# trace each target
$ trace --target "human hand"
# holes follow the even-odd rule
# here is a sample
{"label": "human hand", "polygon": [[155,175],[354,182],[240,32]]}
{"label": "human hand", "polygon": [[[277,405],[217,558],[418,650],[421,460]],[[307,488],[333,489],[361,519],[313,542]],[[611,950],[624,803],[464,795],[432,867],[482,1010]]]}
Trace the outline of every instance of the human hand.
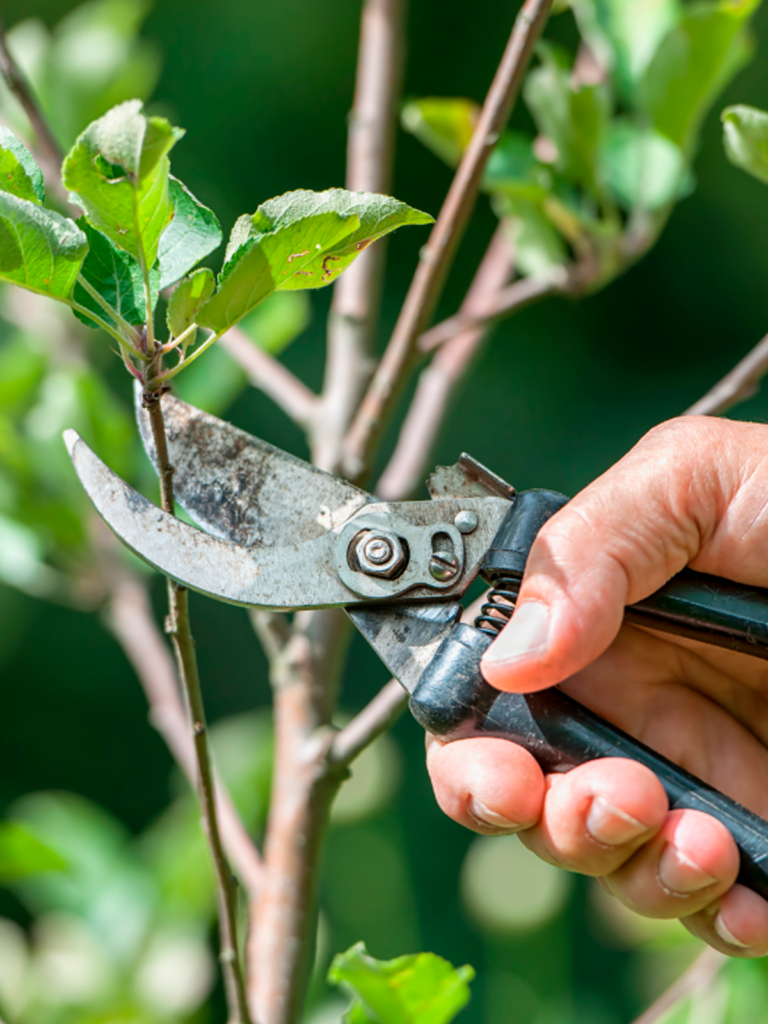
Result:
{"label": "human hand", "polygon": [[[697,417],[676,419],[653,430],[620,462],[573,499],[542,528],[529,556],[515,614],[482,660],[483,674],[495,688],[527,693],[560,683],[563,690],[619,727],[762,816],[768,818],[768,668],[764,660],[622,623],[624,607],[651,594],[685,566],[747,584],[768,586],[768,426]],[[605,888],[634,911],[649,917],[681,918],[687,928],[719,950],[738,957],[768,954],[768,901],[735,882],[739,861],[735,843],[724,825],[699,811],[669,811],[666,794],[651,770],[624,758],[603,759],[546,778],[529,752],[505,740],[482,738],[446,743],[429,736],[426,759],[439,805],[455,820],[484,835],[519,831],[523,843],[549,863],[598,877]]]}

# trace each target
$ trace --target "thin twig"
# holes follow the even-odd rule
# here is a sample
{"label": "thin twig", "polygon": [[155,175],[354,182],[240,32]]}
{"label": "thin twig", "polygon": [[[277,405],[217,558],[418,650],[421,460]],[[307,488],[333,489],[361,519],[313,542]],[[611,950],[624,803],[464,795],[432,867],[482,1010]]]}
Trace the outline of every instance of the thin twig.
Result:
{"label": "thin twig", "polygon": [[[108,618],[107,624],[133,667],[145,693],[150,710],[150,721],[163,738],[169,750],[193,788],[198,785],[195,752],[183,703],[180,696],[175,667],[168,648],[155,622],[146,588],[138,578],[121,565],[112,572],[110,567]],[[260,854],[237,811],[228,792],[220,780],[214,777],[218,815],[223,843],[240,881],[249,893],[255,894],[262,880],[263,869]]]}
{"label": "thin twig", "polygon": [[239,327],[232,327],[218,342],[245,371],[252,385],[266,394],[295,422],[306,429],[311,424],[318,405],[317,396],[280,362],[248,339],[247,335]]}
{"label": "thin twig", "polygon": [[[173,642],[179,678],[184,692],[192,733],[197,766],[198,791],[217,884],[220,939],[220,959],[229,1014],[229,1024],[249,1024],[249,1016],[237,942],[237,901],[236,886],[223,847],[219,827],[206,721],[194,642],[191,631],[187,589],[168,578],[169,613],[167,629]],[[169,457],[160,396],[148,396],[147,405],[155,446],[163,510],[174,515],[173,470]]]}
{"label": "thin twig", "polygon": [[446,344],[465,332],[485,327],[565,288],[567,284],[567,274],[564,269],[562,274],[555,274],[544,277],[524,277],[490,295],[486,293],[483,303],[475,303],[475,308],[462,308],[457,314],[439,323],[420,337],[418,346],[421,351],[427,352]]}
{"label": "thin twig", "polygon": [[[463,330],[443,345],[427,368],[421,373],[413,399],[403,422],[395,449],[376,488],[376,493],[385,500],[401,500],[412,494],[422,480],[427,462],[448,409],[451,398],[488,331],[489,322],[482,325]],[[462,304],[459,316],[469,316],[477,309],[487,304],[489,295],[498,294],[513,273],[512,255],[504,227],[500,225],[497,229]]]}
{"label": "thin twig", "polygon": [[[313,460],[320,467],[332,472],[338,469],[344,436],[369,379],[373,366],[373,348],[383,285],[386,243],[380,242],[365,250],[335,284],[328,326],[325,380],[320,408],[313,432]],[[347,152],[346,188],[352,191],[389,193],[391,189],[398,100],[400,92],[405,43],[405,0],[365,0],[362,16],[354,102],[350,116]]]}
{"label": "thin twig", "polygon": [[633,1024],[656,1024],[680,1001],[705,990],[712,982],[724,964],[728,962],[728,957],[711,948],[706,948],[683,975],[674,982]]}
{"label": "thin twig", "polygon": [[552,0],[525,0],[521,9],[480,115],[477,126],[457,171],[422,255],[393,334],[350,428],[345,443],[345,471],[353,478],[361,474],[368,461],[371,449],[386,424],[406,368],[415,354],[417,342],[434,310],[455,252],[474,206],[486,162],[511,112],[536,41],[548,16]]}
{"label": "thin twig", "polygon": [[768,370],[768,334],[760,342],[699,400],[686,410],[687,415],[718,415],[752,396],[758,391],[760,383]]}
{"label": "thin twig", "polygon": [[381,734],[390,728],[406,709],[409,696],[397,679],[391,679],[379,692],[336,736],[329,753],[329,760],[336,765],[344,766],[348,765]]}
{"label": "thin twig", "polygon": [[0,72],[8,87],[22,107],[34,132],[38,150],[41,157],[57,168],[61,164],[63,153],[46,120],[27,80],[7,47],[6,31],[3,23],[0,19]]}

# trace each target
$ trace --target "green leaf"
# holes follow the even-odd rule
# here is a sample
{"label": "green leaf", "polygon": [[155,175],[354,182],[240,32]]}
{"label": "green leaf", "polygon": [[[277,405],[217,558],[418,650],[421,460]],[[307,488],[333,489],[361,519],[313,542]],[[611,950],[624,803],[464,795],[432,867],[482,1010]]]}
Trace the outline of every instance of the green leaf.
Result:
{"label": "green leaf", "polygon": [[479,116],[480,107],[472,101],[464,98],[445,98],[429,97],[405,103],[401,115],[402,127],[417,138],[426,147],[451,167],[457,166],[471,138]]}
{"label": "green leaf", "polygon": [[522,197],[499,193],[494,198],[494,210],[504,221],[513,249],[516,269],[524,276],[543,276],[567,262],[568,251],[562,236],[545,213],[541,202],[532,201]]}
{"label": "green leaf", "polygon": [[677,23],[682,14],[679,0],[579,0],[572,0],[572,7],[582,34],[602,65],[610,69],[617,89],[622,97],[631,100],[642,77],[663,38]]}
{"label": "green leaf", "polygon": [[643,103],[655,128],[689,155],[694,148],[700,124],[714,99],[749,59],[751,51],[746,25],[759,0],[719,0],[688,7],[685,16],[666,36],[648,67],[643,82]]}
{"label": "green leaf", "polygon": [[603,85],[573,87],[569,69],[563,67],[558,52],[548,45],[540,44],[539,50],[542,63],[527,75],[524,87],[525,100],[533,116],[540,133],[553,142],[557,152],[555,167],[567,180],[594,190],[598,183],[598,154],[603,134],[608,123],[609,101]]}
{"label": "green leaf", "polygon": [[184,133],[181,129],[174,128],[163,118],[144,116],[140,100],[131,100],[117,106],[85,129],[65,159],[62,171],[64,183],[73,193],[73,199],[83,208],[90,223],[109,238],[114,244],[151,268],[157,257],[159,240],[173,213],[168,185],[169,162],[166,154]]}
{"label": "green leaf", "polygon": [[764,182],[768,182],[768,113],[753,107],[742,105],[735,105],[726,108],[721,115],[723,126],[723,138],[726,155],[731,163]]}
{"label": "green leaf", "polygon": [[5,881],[50,871],[60,871],[66,868],[66,863],[59,854],[36,838],[31,832],[19,825],[9,822],[2,822],[0,826],[0,880]]}
{"label": "green leaf", "polygon": [[304,190],[291,192],[262,204],[253,216],[244,215],[236,223],[231,234],[216,293],[202,309],[198,323],[221,332],[238,321],[273,291],[318,288],[331,283],[372,242],[403,225],[432,223],[431,217],[390,197],[369,193],[332,189],[320,193]]}
{"label": "green leaf", "polygon": [[45,200],[43,174],[30,153],[11,131],[0,124],[0,190],[8,192],[20,198],[42,205]]}
{"label": "green leaf", "polygon": [[54,298],[65,299],[70,297],[87,249],[87,238],[74,222],[33,202],[19,198],[6,192],[0,192],[0,279]]}
{"label": "green leaf", "polygon": [[195,321],[202,306],[210,299],[215,289],[215,279],[212,271],[207,268],[201,268],[185,279],[179,284],[172,294],[168,304],[167,315],[167,323],[169,330],[174,337],[178,337]]}
{"label": "green leaf", "polygon": [[200,202],[182,183],[169,175],[169,194],[173,210],[173,219],[160,237],[158,252],[160,271],[160,287],[165,288],[173,284],[194,268],[197,263],[219,246],[222,240],[221,227],[214,213]]}
{"label": "green leaf", "polygon": [[672,142],[651,128],[641,128],[626,119],[616,119],[611,125],[603,148],[601,160],[606,183],[617,202],[625,209],[655,210],[677,199],[690,181],[690,173],[682,151]]}
{"label": "green leaf", "polygon": [[355,996],[355,1002],[345,1019],[350,1024],[448,1024],[470,999],[469,983],[474,976],[474,970],[469,965],[456,969],[450,963],[431,953],[412,954],[388,961],[378,961],[368,955],[364,943],[359,943],[334,958],[327,978],[334,984],[341,985]]}
{"label": "green leaf", "polygon": [[[89,249],[80,274],[117,312],[128,323],[135,326],[144,324],[147,319],[146,300],[143,276],[139,262],[127,253],[119,249],[104,235],[90,226],[84,217],[77,222],[88,239]],[[97,314],[100,318],[117,327],[113,320],[79,283],[75,285],[74,298],[81,305]],[[159,272],[155,269],[149,273],[153,308],[157,300],[159,287]],[[76,317],[90,327],[97,328],[98,324],[78,311],[73,310]]]}
{"label": "green leaf", "polygon": [[534,200],[543,199],[552,184],[552,176],[550,171],[536,159],[533,150],[533,138],[522,133],[509,131],[503,134],[488,161],[483,180],[483,190],[492,194],[498,192]]}

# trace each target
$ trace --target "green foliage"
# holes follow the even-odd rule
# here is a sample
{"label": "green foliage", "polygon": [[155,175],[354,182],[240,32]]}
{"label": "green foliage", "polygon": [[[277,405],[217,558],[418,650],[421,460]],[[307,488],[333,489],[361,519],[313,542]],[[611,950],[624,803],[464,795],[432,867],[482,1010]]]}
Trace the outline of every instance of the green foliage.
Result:
{"label": "green foliage", "polygon": [[[116,247],[107,237],[91,227],[84,217],[77,222],[87,238],[89,249],[82,267],[82,276],[116,312],[128,324],[136,326],[143,324],[146,319],[146,299],[143,275],[138,260]],[[82,284],[76,284],[74,297],[77,302],[116,328],[118,324],[85,289]],[[150,273],[153,306],[156,302],[159,291],[160,277],[156,267]],[[94,328],[100,326],[78,310],[74,310],[75,315],[86,325]]]}
{"label": "green foliage", "polygon": [[0,826],[0,879],[4,882],[9,880],[51,871],[60,871],[66,868],[66,861],[53,849],[42,842],[28,830],[12,822],[2,822]]}
{"label": "green foliage", "polygon": [[17,197],[9,192],[0,192],[0,280],[15,284],[50,297],[65,300],[71,296],[75,282],[87,250],[87,238],[73,221],[55,212],[42,208],[38,203]]}
{"label": "green foliage", "polygon": [[169,165],[167,153],[183,134],[182,130],[174,128],[163,118],[144,116],[141,101],[131,100],[117,106],[87,128],[79,137],[63,163],[62,174],[64,184],[73,192],[73,198],[83,209],[91,225],[104,234],[120,249],[128,253],[148,268],[152,267],[157,256],[160,237],[170,221],[173,211],[168,187]]}
{"label": "green foliage", "polygon": [[179,180],[169,176],[169,194],[173,211],[171,223],[162,234],[159,241],[158,258],[160,273],[160,288],[166,288],[178,281],[204,258],[219,246],[222,240],[221,227],[214,213],[201,203]]}
{"label": "green foliage", "polygon": [[41,172],[28,150],[8,129],[0,124],[0,191],[6,191],[22,199],[43,205],[45,199],[43,177]]}
{"label": "green foliage", "polygon": [[253,216],[243,215],[232,229],[216,293],[201,310],[199,323],[221,333],[239,320],[277,289],[317,289],[333,282],[368,244],[403,225],[432,223],[432,217],[386,196],[332,189],[319,193],[304,190],[288,193],[262,204]]}
{"label": "green foliage", "polygon": [[334,984],[341,985],[353,995],[354,1001],[344,1020],[349,1024],[449,1024],[470,999],[469,983],[475,975],[471,967],[454,968],[450,963],[431,953],[425,953],[402,956],[390,961],[379,961],[369,956],[362,942],[336,956],[329,971],[329,980]]}
{"label": "green foliage", "polygon": [[[527,75],[522,92],[538,133],[536,138],[517,132],[503,133],[488,163],[483,185],[497,214],[507,222],[509,234],[515,240],[516,267],[523,275],[550,275],[569,262],[581,264],[581,287],[591,291],[606,284],[654,244],[676,202],[693,190],[692,164],[701,123],[714,99],[750,56],[748,22],[758,0],[713,0],[687,5],[675,0],[571,0],[574,14],[592,56],[592,66],[576,66],[565,50],[543,43],[538,48],[539,63]],[[410,102],[403,111],[403,126],[453,167],[467,143],[476,109],[470,100],[429,98]]]}
{"label": "green foliage", "polygon": [[173,292],[168,304],[167,315],[167,325],[172,335],[177,337],[189,328],[196,320],[201,309],[208,301],[215,291],[215,278],[213,272],[206,268],[201,268],[183,280]]}
{"label": "green foliage", "polygon": [[727,108],[722,112],[723,136],[726,155],[734,165],[746,171],[761,181],[768,183],[768,112],[744,105],[736,105]]}

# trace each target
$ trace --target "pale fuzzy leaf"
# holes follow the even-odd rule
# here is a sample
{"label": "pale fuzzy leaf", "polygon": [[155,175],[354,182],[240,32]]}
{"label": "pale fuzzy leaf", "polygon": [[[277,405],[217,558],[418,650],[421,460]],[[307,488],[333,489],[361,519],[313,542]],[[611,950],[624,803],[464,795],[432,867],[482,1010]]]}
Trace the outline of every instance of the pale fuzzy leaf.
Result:
{"label": "pale fuzzy leaf", "polygon": [[184,133],[161,118],[146,118],[139,100],[131,100],[117,106],[85,129],[65,159],[62,171],[64,183],[73,193],[73,198],[83,209],[90,223],[120,248],[151,267],[157,257],[159,239],[169,222],[173,211],[168,188],[169,162],[166,154]]}
{"label": "pale fuzzy leaf", "polygon": [[648,67],[644,79],[642,93],[643,105],[650,116],[653,127],[682,149],[688,156],[695,146],[699,125],[714,99],[750,57],[750,45],[746,26],[759,0],[719,0],[690,6],[681,20],[666,36]]}
{"label": "pale fuzzy leaf", "polygon": [[167,322],[169,330],[174,337],[178,337],[195,321],[200,309],[211,297],[215,288],[215,280],[212,271],[206,268],[201,268],[185,279],[177,286],[170,298],[167,311]]}
{"label": "pale fuzzy leaf", "polygon": [[451,167],[457,166],[473,134],[480,112],[480,106],[469,99],[428,97],[406,103],[401,114],[401,126]]}
{"label": "pale fuzzy leaf", "polygon": [[53,211],[45,209],[34,203],[0,191],[0,279],[55,298],[66,299],[70,297],[87,249],[87,238],[74,222]]}
{"label": "pale fuzzy leaf", "polygon": [[768,182],[768,113],[753,107],[741,105],[727,107],[722,113],[723,136],[725,151],[729,161],[764,182]]}
{"label": "pale fuzzy leaf", "polygon": [[11,193],[19,198],[43,205],[45,198],[43,175],[30,153],[11,131],[0,124],[0,190]]}
{"label": "pale fuzzy leaf", "polygon": [[469,983],[475,975],[473,969],[467,966],[456,969],[450,963],[430,952],[404,956],[388,961],[378,961],[368,955],[363,943],[359,943],[335,958],[327,975],[333,984],[341,985],[357,998],[346,1019],[350,1024],[361,1024],[371,1021],[381,1024],[449,1024],[470,999]]}
{"label": "pale fuzzy leaf", "polygon": [[[135,326],[145,324],[147,317],[145,287],[141,268],[137,260],[112,244],[108,238],[90,226],[82,217],[78,223],[88,239],[89,249],[80,274],[116,311],[128,323]],[[81,285],[77,283],[73,297],[81,305],[97,314],[100,318],[117,327],[115,323]],[[150,273],[153,309],[157,300],[159,280],[157,270]],[[99,327],[94,321],[77,311],[73,311],[82,322],[91,327]]]}
{"label": "pale fuzzy leaf", "polygon": [[606,183],[619,204],[626,209],[640,208],[648,210],[655,210],[679,198],[685,185],[691,181],[683,152],[672,142],[651,128],[639,128],[628,120],[616,119],[612,124],[603,148],[601,161]]}
{"label": "pale fuzzy leaf", "polygon": [[221,227],[214,213],[200,202],[182,183],[169,175],[169,194],[173,210],[173,219],[160,237],[158,252],[161,289],[170,286],[190,272],[202,259],[218,247],[222,240]]}

